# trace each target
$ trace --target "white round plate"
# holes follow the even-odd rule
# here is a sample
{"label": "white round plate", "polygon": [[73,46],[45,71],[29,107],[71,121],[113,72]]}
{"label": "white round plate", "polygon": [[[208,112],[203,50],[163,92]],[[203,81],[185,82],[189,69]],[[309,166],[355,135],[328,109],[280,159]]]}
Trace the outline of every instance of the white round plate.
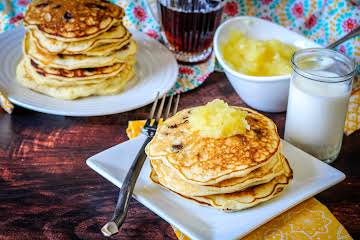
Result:
{"label": "white round plate", "polygon": [[157,91],[161,96],[171,89],[176,82],[178,71],[178,66],[175,58],[169,50],[158,42],[142,33],[138,32],[132,32],[134,38],[138,45],[137,61],[136,68],[136,77],[121,94],[110,96],[96,96],[75,100],[62,100],[46,96],[21,86],[16,80],[16,66],[22,54],[22,41],[25,31],[22,27],[17,29],[5,32],[0,35],[0,88],[6,92],[11,102],[17,105],[36,111],[52,114],[68,116],[98,116],[119,113],[132,110],[146,105],[154,101]]}

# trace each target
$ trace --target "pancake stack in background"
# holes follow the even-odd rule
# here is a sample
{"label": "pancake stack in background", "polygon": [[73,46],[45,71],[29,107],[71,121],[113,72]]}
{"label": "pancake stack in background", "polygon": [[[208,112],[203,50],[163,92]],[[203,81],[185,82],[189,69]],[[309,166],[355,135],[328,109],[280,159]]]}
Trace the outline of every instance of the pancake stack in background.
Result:
{"label": "pancake stack in background", "polygon": [[25,14],[24,25],[27,30],[23,43],[24,54],[17,68],[17,79],[24,86],[52,97],[64,99],[73,99],[95,95],[109,95],[121,92],[128,81],[133,77],[135,72],[134,68],[137,46],[131,35],[122,24],[124,13],[123,9],[116,5],[106,1],[96,0],[34,0],[29,6]]}
{"label": "pancake stack in background", "polygon": [[146,148],[146,152],[151,162],[152,171],[150,178],[156,183],[186,198],[201,204],[217,208],[226,211],[236,211],[251,207],[275,197],[282,192],[292,178],[292,171],[286,159],[281,152],[280,141],[276,126],[269,118],[249,109],[240,108],[247,113],[246,120],[250,128],[244,133],[222,138],[203,137],[199,132],[192,129],[189,117],[196,108],[180,111],[174,116],[165,121]]}

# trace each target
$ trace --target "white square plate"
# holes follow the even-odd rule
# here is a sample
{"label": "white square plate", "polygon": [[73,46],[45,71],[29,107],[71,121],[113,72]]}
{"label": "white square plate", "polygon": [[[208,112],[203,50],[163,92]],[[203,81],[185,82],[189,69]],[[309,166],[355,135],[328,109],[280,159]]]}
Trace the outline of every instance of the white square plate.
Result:
{"label": "white square plate", "polygon": [[[294,172],[294,178],[288,187],[279,197],[252,208],[237,212],[229,213],[225,213],[218,210],[196,204],[176,195],[176,194],[165,189],[152,182],[149,177],[150,169],[149,160],[146,161],[138,179],[134,192],[134,197],[140,202],[192,239],[204,239],[208,240],[215,239],[239,239],[258,227],[292,207],[343,180],[346,176],[341,172],[304,152],[288,143],[283,141],[283,151],[291,166]],[[117,186],[121,187],[126,174],[139,148],[144,140],[144,135],[115,146],[92,157],[87,160],[87,164],[94,170]]]}

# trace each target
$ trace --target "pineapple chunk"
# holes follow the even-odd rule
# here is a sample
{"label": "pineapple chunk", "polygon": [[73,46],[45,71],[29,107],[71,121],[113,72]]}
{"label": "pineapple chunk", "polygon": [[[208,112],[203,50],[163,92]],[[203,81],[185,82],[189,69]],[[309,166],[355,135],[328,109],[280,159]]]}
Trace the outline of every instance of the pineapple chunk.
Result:
{"label": "pineapple chunk", "polygon": [[290,60],[292,55],[297,49],[293,46],[281,42],[277,40],[268,40],[266,41],[258,40],[246,37],[242,32],[233,30],[229,33],[227,41],[222,42],[220,45],[220,49],[225,60],[234,70],[240,73],[253,76],[276,76],[289,74],[291,70]]}
{"label": "pineapple chunk", "polygon": [[247,112],[241,110],[230,106],[222,100],[216,99],[204,106],[198,107],[192,110],[189,119],[190,126],[193,131],[199,131],[200,135],[204,137],[215,138],[224,138],[232,136],[239,134],[245,134],[247,129],[251,129],[246,120]]}

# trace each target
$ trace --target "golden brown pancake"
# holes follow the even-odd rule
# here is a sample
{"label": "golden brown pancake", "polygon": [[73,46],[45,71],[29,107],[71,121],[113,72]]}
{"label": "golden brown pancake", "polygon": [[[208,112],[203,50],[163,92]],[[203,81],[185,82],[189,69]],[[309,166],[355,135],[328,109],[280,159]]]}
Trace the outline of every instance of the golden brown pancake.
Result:
{"label": "golden brown pancake", "polygon": [[280,139],[278,135],[276,125],[268,118],[250,109],[242,108],[241,109],[248,112],[246,119],[251,128],[244,134],[220,139],[201,137],[199,132],[193,131],[189,125],[188,119],[191,109],[184,110],[179,112],[174,116],[166,120],[163,125],[159,127],[154,138],[146,147],[146,152],[150,159],[160,159],[166,164],[173,169],[186,181],[190,183],[202,185],[212,185],[232,178],[245,176],[254,170],[266,164],[280,152]]}
{"label": "golden brown pancake", "polygon": [[81,85],[59,86],[55,86],[52,84],[48,84],[40,83],[29,74],[26,69],[22,60],[17,67],[16,75],[17,73],[17,79],[20,84],[35,91],[57,98],[69,100],[85,97],[96,95],[109,95],[116,94],[122,91],[126,85],[128,81],[132,79],[135,73],[133,65],[126,66],[126,68],[114,77],[106,78],[96,82],[97,83],[93,83]]}
{"label": "golden brown pancake", "polygon": [[24,23],[25,27],[29,29],[35,29],[44,33],[47,37],[57,39],[65,42],[68,41],[77,41],[92,38],[108,30],[112,26],[121,20],[124,16],[124,12],[122,8],[108,1],[96,0],[34,0],[29,5],[25,14]]}
{"label": "golden brown pancake", "polygon": [[[89,56],[99,56],[97,57],[109,56],[115,54],[116,54],[116,52],[126,49],[129,45],[131,41],[133,41],[131,37],[131,34],[129,34],[125,37],[128,38],[123,40],[125,41],[100,45],[96,47],[83,52],[82,54]],[[133,55],[136,53],[132,54]]]}
{"label": "golden brown pancake", "polygon": [[[268,182],[251,187],[247,188],[244,190],[236,192],[224,194],[219,194],[203,196],[191,196],[191,197],[180,194],[171,189],[173,191],[186,199],[194,201],[199,204],[203,205],[217,208],[226,211],[237,211],[252,207],[256,205],[269,200],[279,195],[286,187],[289,183],[293,176],[292,171],[286,159],[284,158],[283,165],[285,172],[281,175],[277,176]],[[149,177],[156,183],[162,185],[156,173],[153,169]]]}
{"label": "golden brown pancake", "polygon": [[[112,27],[107,31],[95,37],[90,39],[72,42],[64,42],[54,39],[49,38],[47,37],[39,31],[31,30],[29,31],[30,35],[30,43],[35,45],[42,51],[47,52],[51,54],[84,54],[91,55],[91,51],[93,52],[97,48],[106,45],[121,45],[118,49],[128,43],[131,39],[131,35],[122,24]],[[106,53],[102,53],[103,55],[107,55]]]}
{"label": "golden brown pancake", "polygon": [[80,54],[73,55],[59,54],[50,54],[49,52],[43,51],[36,46],[36,44],[31,44],[30,39],[30,34],[26,32],[23,44],[23,50],[25,55],[29,56],[33,61],[40,65],[55,68],[60,68],[64,69],[71,70],[82,68],[93,68],[100,67],[109,66],[113,65],[117,63],[126,63],[130,56],[134,56],[136,54],[137,48],[135,41],[131,40],[128,44],[124,46],[120,49],[115,51],[111,54],[107,56],[88,56]]}
{"label": "golden brown pancake", "polygon": [[257,185],[268,182],[272,179],[284,173],[283,164],[284,160],[280,153],[276,158],[267,164],[261,167],[254,170],[244,177],[240,177],[228,179],[216,184],[212,185],[201,185],[190,183],[184,180],[178,175],[176,171],[169,167],[160,160],[156,159],[151,160],[151,165],[153,170],[156,174],[159,182],[164,186],[182,195],[191,197],[194,196],[202,196],[218,194],[230,193],[240,191],[255,185]]}
{"label": "golden brown pancake", "polygon": [[110,66],[94,68],[84,68],[72,70],[63,69],[47,67],[41,66],[29,58],[30,57],[24,56],[25,66],[28,70],[28,72],[38,80],[48,84],[57,83],[53,80],[61,80],[61,81],[78,83],[81,82],[83,83],[89,80],[92,82],[97,79],[102,79],[112,77],[118,74],[123,70],[126,65],[131,65],[135,63],[135,59],[129,59],[126,64],[120,63],[115,64]]}

